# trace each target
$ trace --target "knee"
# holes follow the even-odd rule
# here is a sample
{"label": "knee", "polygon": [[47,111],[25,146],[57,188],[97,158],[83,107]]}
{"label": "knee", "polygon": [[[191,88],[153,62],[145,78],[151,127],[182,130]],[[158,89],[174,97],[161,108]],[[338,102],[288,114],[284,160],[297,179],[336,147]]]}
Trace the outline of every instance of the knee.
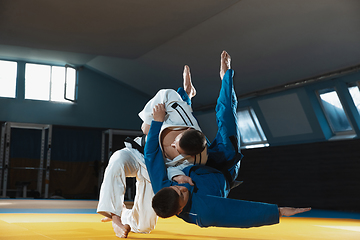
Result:
{"label": "knee", "polygon": [[175,90],[171,89],[163,89],[158,91],[157,95],[161,97],[161,99],[168,99],[177,100],[181,99],[179,95]]}
{"label": "knee", "polygon": [[121,149],[113,153],[109,160],[109,162],[108,166],[110,166],[115,165],[119,167],[121,166],[125,166],[132,158],[129,152],[125,149]]}

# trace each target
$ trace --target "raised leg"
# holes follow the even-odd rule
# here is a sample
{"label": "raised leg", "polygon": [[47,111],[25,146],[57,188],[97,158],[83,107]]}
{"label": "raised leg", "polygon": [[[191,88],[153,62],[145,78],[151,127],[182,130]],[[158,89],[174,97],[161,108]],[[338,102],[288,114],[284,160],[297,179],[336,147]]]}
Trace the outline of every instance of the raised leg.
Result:
{"label": "raised leg", "polygon": [[188,65],[186,65],[184,66],[183,77],[183,86],[185,91],[188,95],[190,99],[194,97],[196,94],[196,90],[192,83],[191,78],[190,69]]}
{"label": "raised leg", "polygon": [[218,127],[218,131],[216,137],[209,147],[208,150],[209,156],[208,161],[208,165],[213,167],[223,172],[230,184],[236,179],[240,166],[240,162],[242,155],[240,152],[240,134],[237,121],[237,115],[236,111],[237,107],[237,100],[233,85],[233,70],[229,68],[231,59],[229,54],[224,50],[221,55],[220,72],[220,76],[222,79],[222,83],[216,107],[216,118]]}
{"label": "raised leg", "polygon": [[221,54],[220,71],[220,76],[221,80],[222,80],[227,70],[231,69],[231,58],[229,54],[225,51],[224,50]]}

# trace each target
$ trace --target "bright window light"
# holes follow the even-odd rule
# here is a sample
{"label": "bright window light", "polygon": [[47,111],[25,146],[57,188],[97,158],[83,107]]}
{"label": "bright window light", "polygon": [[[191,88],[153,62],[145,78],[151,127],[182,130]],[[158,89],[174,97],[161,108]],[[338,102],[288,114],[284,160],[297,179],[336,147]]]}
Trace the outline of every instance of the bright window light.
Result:
{"label": "bright window light", "polygon": [[351,131],[353,131],[342,105],[337,93],[335,89],[334,88],[330,88],[328,89],[324,89],[319,91],[319,93],[322,105],[326,116],[332,129],[335,134]]}
{"label": "bright window light", "polygon": [[[51,101],[64,102],[75,101],[76,75],[76,70],[72,68],[66,67],[52,66],[36,64],[31,64],[27,63],[25,71],[25,99],[29,99]],[[65,80],[67,76],[67,84],[65,89]],[[72,96],[66,98],[64,94]]]}
{"label": "bright window light", "polygon": [[51,91],[51,100],[54,101],[58,101],[62,102],[67,100],[64,99],[65,81],[65,68],[63,67],[57,67],[53,66],[52,68],[52,72]]}
{"label": "bright window light", "polygon": [[15,98],[16,94],[16,88],[17,68],[17,64],[16,62],[8,61],[4,61],[0,60],[0,97],[2,97]]}
{"label": "bright window light", "polygon": [[238,122],[239,130],[240,128],[241,138],[242,144],[248,147],[251,145],[253,146],[260,147],[268,146],[267,141],[267,140],[258,120],[255,113],[252,108],[247,108],[241,110],[237,112]]}
{"label": "bright window light", "polygon": [[44,100],[50,101],[50,88],[51,66],[35,64],[31,64],[27,63],[26,65],[25,82],[25,99]]}
{"label": "bright window light", "polygon": [[350,88],[349,86],[349,91],[351,95],[355,105],[360,115],[360,93],[359,86],[351,86]]}

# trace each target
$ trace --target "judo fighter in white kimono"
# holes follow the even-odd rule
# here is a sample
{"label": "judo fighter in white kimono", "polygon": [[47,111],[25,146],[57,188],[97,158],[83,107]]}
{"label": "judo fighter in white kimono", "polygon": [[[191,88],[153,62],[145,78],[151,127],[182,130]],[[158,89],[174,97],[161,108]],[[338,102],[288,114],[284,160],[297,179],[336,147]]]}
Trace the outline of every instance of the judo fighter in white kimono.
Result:
{"label": "judo fighter in white kimono", "polygon": [[[103,182],[101,186],[99,201],[97,212],[105,216],[102,221],[112,221],[112,226],[117,237],[126,238],[130,231],[140,233],[148,233],[155,228],[157,217],[151,205],[151,201],[154,195],[151,184],[145,164],[143,153],[134,146],[134,144],[125,143],[126,147],[115,152],[110,158],[109,163],[105,171]],[[184,88],[179,88],[178,92],[168,89],[159,91],[145,106],[139,115],[143,121],[142,130],[146,134],[153,119],[152,114],[154,106],[160,103],[165,105],[167,114],[159,139],[164,155],[164,160],[166,164],[169,178],[180,183],[188,182],[191,184],[191,178],[187,177],[181,170],[190,165],[195,164],[205,164],[207,160],[206,138],[203,136],[204,141],[203,148],[196,152],[199,154],[187,155],[179,145],[179,140],[184,132],[191,129],[198,130],[203,135],[197,121],[192,113],[191,102],[191,98],[195,96],[196,91],[191,82],[189,66],[185,66],[183,75],[184,79]],[[136,177],[136,194],[132,209],[127,209],[124,204],[124,196],[126,189],[126,177]],[[143,148],[143,144],[140,137],[133,140]]]}

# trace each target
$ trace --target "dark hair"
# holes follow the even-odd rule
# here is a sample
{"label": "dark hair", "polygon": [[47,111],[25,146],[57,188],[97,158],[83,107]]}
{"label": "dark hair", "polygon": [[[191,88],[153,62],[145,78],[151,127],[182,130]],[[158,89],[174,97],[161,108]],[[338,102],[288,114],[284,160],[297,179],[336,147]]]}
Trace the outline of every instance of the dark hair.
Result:
{"label": "dark hair", "polygon": [[179,200],[179,196],[177,192],[173,189],[169,187],[167,187],[160,190],[160,191],[156,193],[152,200],[152,206],[155,212],[159,217],[166,218],[173,216],[177,214],[180,208]]}
{"label": "dark hair", "polygon": [[205,135],[201,132],[197,130],[193,129],[189,129],[189,130],[184,131],[179,141],[179,145],[181,149],[183,149],[184,152],[189,155],[195,155],[201,153],[205,148],[207,143]]}

